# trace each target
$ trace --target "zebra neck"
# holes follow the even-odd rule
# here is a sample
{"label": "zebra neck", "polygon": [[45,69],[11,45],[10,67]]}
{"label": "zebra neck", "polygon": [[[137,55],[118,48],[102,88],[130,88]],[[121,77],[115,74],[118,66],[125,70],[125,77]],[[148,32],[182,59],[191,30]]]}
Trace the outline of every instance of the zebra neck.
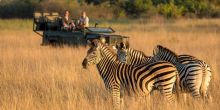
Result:
{"label": "zebra neck", "polygon": [[[180,71],[186,66],[184,64],[177,62],[174,63],[174,64],[176,67],[178,71]],[[180,74],[181,73],[179,73],[179,74]]]}
{"label": "zebra neck", "polygon": [[105,80],[106,76],[113,75],[114,72],[113,71],[116,67],[117,63],[118,63],[116,59],[117,59],[115,54],[107,47],[103,46],[101,49],[101,53],[102,57],[98,64],[97,63],[97,68],[99,72],[103,79],[104,78]]}
{"label": "zebra neck", "polygon": [[114,83],[115,79],[114,79],[116,68],[117,62],[113,61],[107,57],[102,58],[101,60],[96,66],[98,70],[100,75],[102,78],[105,85],[107,89],[111,89],[112,85],[111,86],[112,82],[111,84],[112,80]]}
{"label": "zebra neck", "polygon": [[[101,51],[100,49],[102,57],[104,57],[104,59],[107,59],[109,58],[109,60],[116,61],[117,58],[116,53],[115,53],[107,47],[103,45],[101,47]],[[107,57],[108,58],[106,58],[106,57]]]}
{"label": "zebra neck", "polygon": [[104,59],[103,57],[97,65],[99,71],[100,70],[101,73],[106,70],[110,68],[115,67],[116,63],[117,64],[116,60],[110,59],[112,58],[104,57]]}

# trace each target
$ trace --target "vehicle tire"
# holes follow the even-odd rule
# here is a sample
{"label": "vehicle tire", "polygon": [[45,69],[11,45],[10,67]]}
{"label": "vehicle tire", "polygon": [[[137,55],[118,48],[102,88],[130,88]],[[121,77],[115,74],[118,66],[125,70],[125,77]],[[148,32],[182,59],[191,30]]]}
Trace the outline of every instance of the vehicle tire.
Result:
{"label": "vehicle tire", "polygon": [[62,43],[59,42],[54,40],[51,40],[50,43],[51,46],[54,47],[63,47]]}

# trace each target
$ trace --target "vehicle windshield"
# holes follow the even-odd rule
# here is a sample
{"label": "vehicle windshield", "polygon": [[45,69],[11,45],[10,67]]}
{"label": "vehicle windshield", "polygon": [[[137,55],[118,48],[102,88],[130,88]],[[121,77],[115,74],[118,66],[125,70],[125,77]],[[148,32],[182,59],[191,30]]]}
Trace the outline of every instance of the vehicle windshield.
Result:
{"label": "vehicle windshield", "polygon": [[87,27],[87,29],[91,32],[95,32],[108,33],[113,33],[115,31],[111,28],[107,28],[97,27]]}

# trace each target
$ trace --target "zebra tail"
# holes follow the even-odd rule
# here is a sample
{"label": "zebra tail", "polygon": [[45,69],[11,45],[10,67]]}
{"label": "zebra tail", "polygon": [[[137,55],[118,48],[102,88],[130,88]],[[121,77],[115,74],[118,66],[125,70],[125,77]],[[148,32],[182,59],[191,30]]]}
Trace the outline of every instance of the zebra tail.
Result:
{"label": "zebra tail", "polygon": [[202,81],[200,89],[200,92],[203,98],[207,97],[207,91],[209,84],[209,83],[211,79],[211,71],[210,67],[206,64],[205,65],[203,61],[203,68],[202,66],[203,72]]}

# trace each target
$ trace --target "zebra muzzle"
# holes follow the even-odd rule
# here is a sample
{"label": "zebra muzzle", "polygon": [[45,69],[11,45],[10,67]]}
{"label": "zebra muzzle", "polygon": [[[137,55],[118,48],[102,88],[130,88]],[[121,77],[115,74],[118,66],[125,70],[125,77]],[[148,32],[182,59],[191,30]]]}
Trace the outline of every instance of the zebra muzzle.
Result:
{"label": "zebra muzzle", "polygon": [[88,60],[86,59],[84,59],[82,63],[83,68],[86,69],[87,69],[88,65]]}

